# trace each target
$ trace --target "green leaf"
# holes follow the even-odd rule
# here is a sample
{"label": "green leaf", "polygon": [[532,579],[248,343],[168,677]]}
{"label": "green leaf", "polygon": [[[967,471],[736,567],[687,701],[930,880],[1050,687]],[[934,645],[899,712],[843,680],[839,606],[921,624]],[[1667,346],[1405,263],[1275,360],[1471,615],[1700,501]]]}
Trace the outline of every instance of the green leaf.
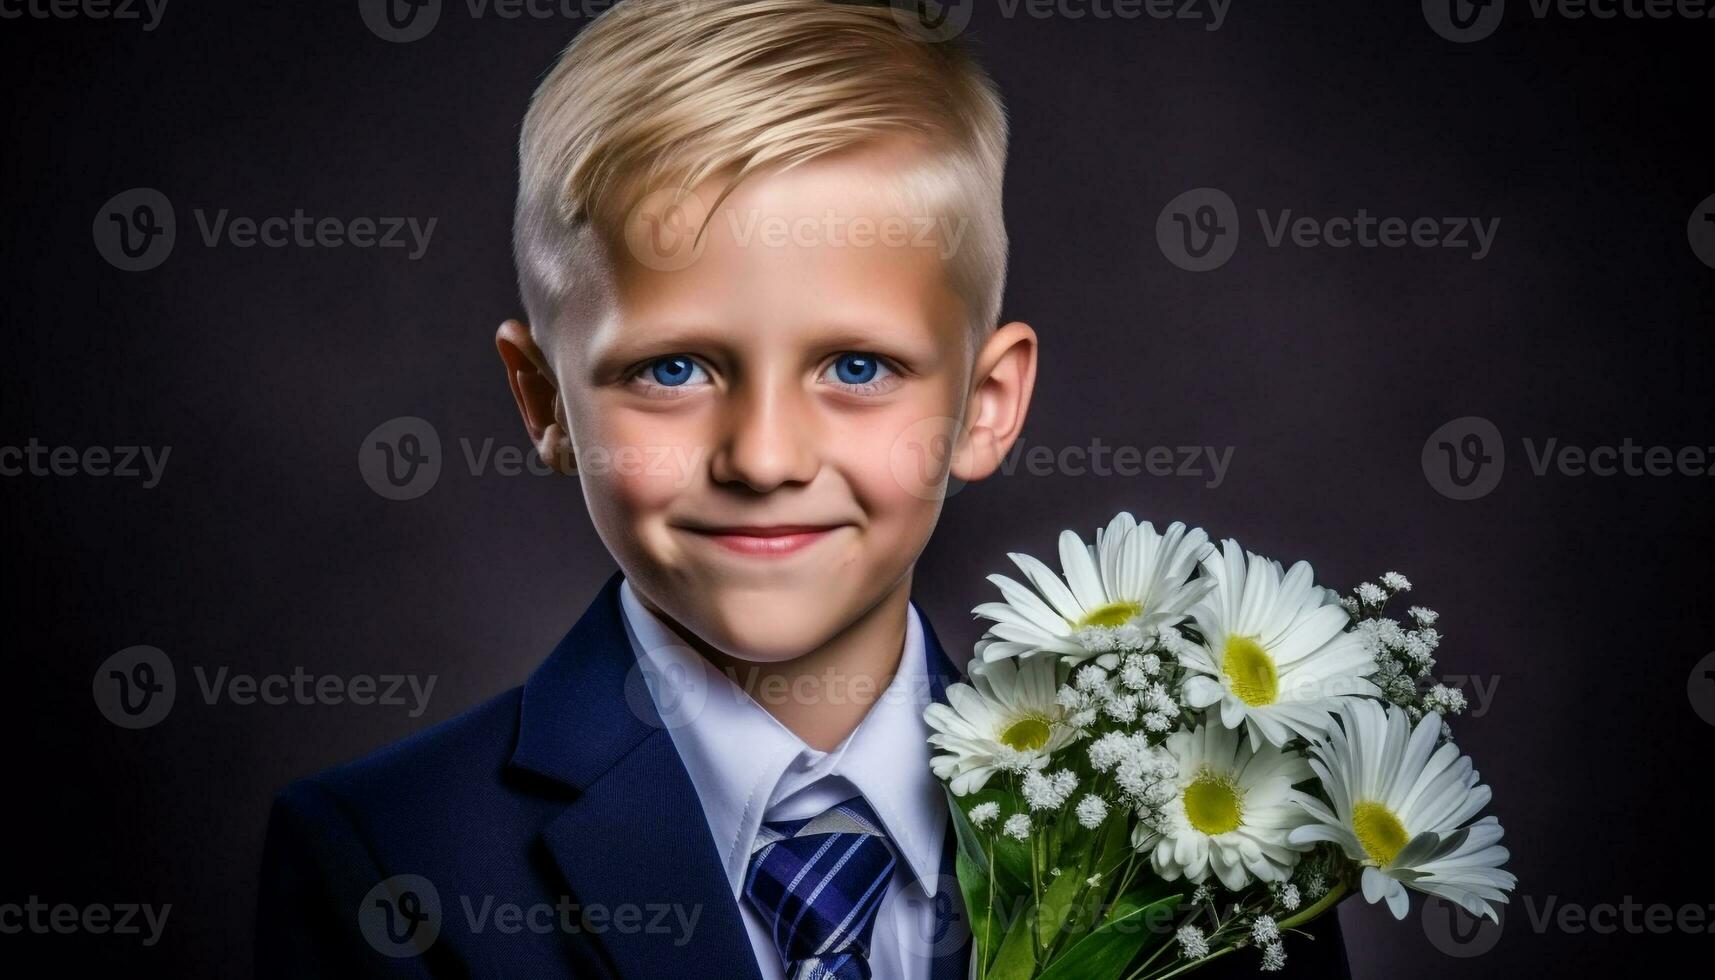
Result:
{"label": "green leaf", "polygon": [[990,893],[987,870],[979,868],[962,848],[955,856],[956,869],[969,921],[975,953],[983,963],[995,952],[995,947],[1005,927],[1005,921],[996,913]]}
{"label": "green leaf", "polygon": [[959,855],[967,858],[981,871],[986,883],[989,860],[983,845],[983,839],[970,823],[966,808],[976,804],[962,801],[960,797],[955,796],[944,783],[943,788],[947,799],[955,832]]}
{"label": "green leaf", "polygon": [[1032,880],[1030,843],[1001,834],[995,843],[993,856],[997,872],[997,890],[1001,892],[999,898],[1011,905],[1016,905],[1020,900],[1028,902],[1032,894]]}
{"label": "green leaf", "polygon": [[1153,937],[1161,942],[1171,942],[1171,934],[1156,932],[1151,926],[1163,913],[1176,907],[1182,896],[1174,894],[1146,904],[1133,899],[1132,892],[1115,904],[1112,914],[1095,930],[1052,961],[1035,980],[1119,980],[1147,941]]}
{"label": "green leaf", "polygon": [[1022,812],[1022,803],[1016,796],[997,784],[992,784],[982,790],[962,797],[956,796],[944,785],[959,847],[986,876],[991,859],[995,867],[994,893],[990,898],[1002,912],[1002,919],[1009,922],[1015,909],[1027,906],[1032,892],[1029,844],[1001,834],[987,835],[975,829],[969,822],[968,811],[983,802],[996,802],[1002,814]]}
{"label": "green leaf", "polygon": [[1078,868],[1064,869],[1061,875],[1053,879],[1037,909],[1039,943],[1042,949],[1047,950],[1052,948],[1062,929],[1072,915],[1085,874]]}
{"label": "green leaf", "polygon": [[1032,927],[1036,916],[1029,914],[1020,914],[1015,916],[986,975],[987,980],[1030,980],[1036,973],[1036,963],[1033,945]]}

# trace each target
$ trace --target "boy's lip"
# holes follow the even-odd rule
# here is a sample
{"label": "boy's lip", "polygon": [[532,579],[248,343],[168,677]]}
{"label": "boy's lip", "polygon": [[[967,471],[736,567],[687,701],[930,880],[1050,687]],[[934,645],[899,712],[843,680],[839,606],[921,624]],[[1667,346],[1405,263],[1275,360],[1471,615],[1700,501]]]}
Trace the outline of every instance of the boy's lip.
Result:
{"label": "boy's lip", "polygon": [[681,525],[681,529],[719,545],[725,549],[748,556],[775,557],[793,554],[824,538],[845,524],[826,524],[733,525],[725,526],[697,526]]}

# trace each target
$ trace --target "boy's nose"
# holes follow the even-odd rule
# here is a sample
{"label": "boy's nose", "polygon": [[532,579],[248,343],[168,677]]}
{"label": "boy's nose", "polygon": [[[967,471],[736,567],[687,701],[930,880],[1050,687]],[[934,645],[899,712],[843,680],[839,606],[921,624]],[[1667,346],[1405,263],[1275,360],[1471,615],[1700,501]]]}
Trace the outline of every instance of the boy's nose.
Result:
{"label": "boy's nose", "polygon": [[722,438],[711,458],[711,477],[719,484],[741,484],[756,492],[767,492],[788,484],[809,484],[814,478],[820,465],[819,438],[811,406],[797,404],[790,394],[761,387],[754,387],[728,400]]}

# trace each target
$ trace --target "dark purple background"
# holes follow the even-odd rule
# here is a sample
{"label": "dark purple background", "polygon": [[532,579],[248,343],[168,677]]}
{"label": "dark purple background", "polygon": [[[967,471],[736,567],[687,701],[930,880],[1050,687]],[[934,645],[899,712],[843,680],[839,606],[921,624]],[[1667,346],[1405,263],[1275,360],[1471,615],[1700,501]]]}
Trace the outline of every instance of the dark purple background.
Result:
{"label": "dark purple background", "polygon": [[[919,568],[917,596],[950,648],[963,655],[980,630],[968,615],[1010,549],[1051,557],[1057,528],[1091,530],[1118,509],[1196,523],[1281,559],[1309,558],[1329,586],[1399,568],[1444,616],[1443,670],[1496,684],[1493,710],[1456,728],[1495,793],[1522,894],[1535,904],[1715,903],[1706,793],[1713,730],[1691,710],[1686,678],[1710,650],[1710,477],[1534,477],[1521,442],[1715,446],[1709,390],[1715,275],[1688,247],[1686,221],[1715,187],[1707,143],[1712,22],[1537,19],[1517,0],[1492,38],[1460,46],[1431,32],[1417,4],[1235,2],[1219,32],[1178,21],[1001,17],[996,0],[979,0],[972,33],[1008,101],[1015,134],[1006,190],[1013,265],[1004,313],[1038,328],[1044,358],[1026,446],[1234,446],[1227,480],[1011,475],[957,494]],[[172,903],[165,939],[151,950],[119,936],[0,936],[0,965],[35,956],[141,974],[224,976],[247,973],[256,864],[270,795],[287,781],[401,737],[522,681],[612,571],[570,479],[469,475],[456,440],[525,444],[490,338],[497,321],[518,311],[508,245],[518,123],[535,81],[582,20],[476,19],[453,0],[428,38],[387,44],[363,26],[355,0],[272,4],[174,0],[154,33],[120,22],[0,20],[5,126],[0,444],[172,446],[160,487],[109,478],[0,477],[8,523],[4,552],[6,845],[0,848],[0,901]],[[1357,902],[1342,912],[1358,977],[1659,972],[1682,956],[1706,959],[1712,937],[1539,930],[1516,900],[1497,948],[1475,959],[1450,960],[1429,943],[1417,901],[1404,924]],[[406,215],[439,220],[429,251],[203,248],[190,211],[227,207],[237,214]],[[1478,216],[1502,221],[1492,254],[1477,263],[1458,250],[1266,248],[1255,209],[1315,215]],[[202,704],[190,665],[239,671],[439,675],[428,713],[412,720],[402,708]],[[179,702],[165,722],[141,732],[114,728],[91,703],[91,672],[111,653],[138,643],[164,648],[179,667]],[[413,502],[383,500],[359,478],[358,446],[372,427],[407,414],[435,424],[448,457],[438,486]],[[1208,185],[1232,195],[1245,228],[1233,261],[1202,275],[1174,268],[1155,245],[1156,216],[1180,192]],[[176,251],[157,270],[120,273],[92,245],[91,219],[114,193],[156,187],[179,209]],[[1507,473],[1492,495],[1462,503],[1436,493],[1419,462],[1426,437],[1450,418],[1487,417],[1507,439]]]}

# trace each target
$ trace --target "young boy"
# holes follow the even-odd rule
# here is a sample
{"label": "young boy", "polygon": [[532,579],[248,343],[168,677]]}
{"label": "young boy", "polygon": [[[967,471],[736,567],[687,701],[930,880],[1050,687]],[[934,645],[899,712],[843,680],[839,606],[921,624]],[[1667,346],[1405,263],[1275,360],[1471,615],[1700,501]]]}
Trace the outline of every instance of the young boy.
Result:
{"label": "young boy", "polygon": [[258,971],[266,975],[962,978],[970,958],[945,799],[931,773],[922,709],[957,672],[909,597],[915,562],[936,523],[947,480],[988,477],[1018,436],[1032,395],[1038,345],[1027,324],[996,325],[1008,251],[1000,204],[1007,124],[991,82],[955,45],[926,43],[901,30],[889,6],[814,0],[625,0],[585,28],[537,91],[524,124],[514,247],[529,323],[505,322],[496,340],[524,425],[541,456],[579,480],[594,526],[621,569],[527,684],[406,742],[287,788],[272,813],[259,914]]}

